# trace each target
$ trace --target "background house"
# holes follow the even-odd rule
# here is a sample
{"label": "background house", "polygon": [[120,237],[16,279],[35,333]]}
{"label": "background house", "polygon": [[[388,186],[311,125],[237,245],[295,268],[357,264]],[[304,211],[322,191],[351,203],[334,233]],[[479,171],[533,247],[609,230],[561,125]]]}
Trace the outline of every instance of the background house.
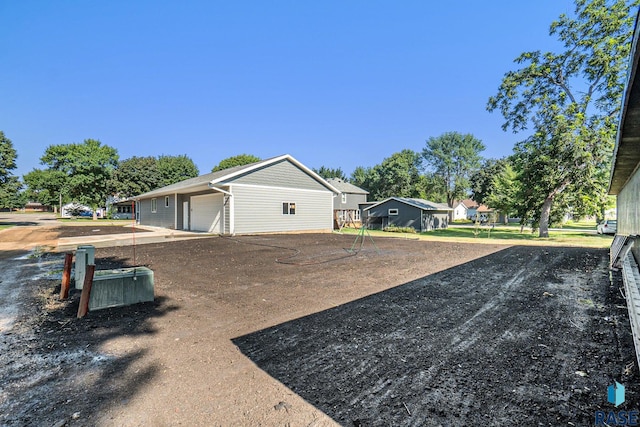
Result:
{"label": "background house", "polygon": [[139,224],[154,226],[231,235],[241,234],[306,231],[332,231],[333,196],[340,192],[321,177],[289,155],[282,156],[203,175],[163,187],[135,197]]}
{"label": "background house", "polygon": [[350,183],[344,181],[338,178],[330,178],[326,181],[341,192],[335,197],[333,206],[334,212],[334,228],[339,229],[345,226],[361,227],[361,213],[359,205],[367,202],[367,196],[369,192]]}
{"label": "background house", "polygon": [[364,220],[369,228],[380,229],[384,229],[389,226],[406,227],[412,227],[418,232],[423,232],[448,227],[449,215],[453,209],[444,204],[436,203],[421,199],[392,197],[382,201],[368,206],[363,209]]}
{"label": "background house", "polygon": [[468,210],[467,206],[464,201],[458,201],[454,203],[453,212],[453,220],[464,220],[468,219]]}

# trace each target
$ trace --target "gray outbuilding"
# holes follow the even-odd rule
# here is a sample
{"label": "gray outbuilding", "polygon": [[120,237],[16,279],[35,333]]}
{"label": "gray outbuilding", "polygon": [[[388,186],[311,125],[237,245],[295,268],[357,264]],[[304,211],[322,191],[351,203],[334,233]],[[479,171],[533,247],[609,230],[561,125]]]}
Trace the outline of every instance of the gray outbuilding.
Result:
{"label": "gray outbuilding", "polygon": [[138,207],[136,211],[137,219],[140,224],[167,228],[206,232],[226,235],[287,232],[331,232],[332,226],[333,198],[339,191],[306,166],[287,154],[258,162],[211,173],[176,183],[135,197]]}
{"label": "gray outbuilding", "polygon": [[378,229],[384,229],[390,226],[403,227],[412,227],[418,232],[424,232],[436,229],[448,228],[450,212],[453,210],[445,204],[435,203],[427,200],[412,198],[391,197],[385,200],[363,208],[363,219],[369,228]]}

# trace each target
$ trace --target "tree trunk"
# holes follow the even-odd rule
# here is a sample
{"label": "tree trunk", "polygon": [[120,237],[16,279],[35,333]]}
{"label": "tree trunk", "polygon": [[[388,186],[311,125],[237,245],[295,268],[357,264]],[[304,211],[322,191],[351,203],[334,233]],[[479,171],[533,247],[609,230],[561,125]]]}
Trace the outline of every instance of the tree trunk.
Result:
{"label": "tree trunk", "polygon": [[543,237],[548,238],[549,236],[549,232],[548,230],[550,215],[551,208],[555,194],[546,197],[545,199],[542,208],[539,227],[539,237]]}

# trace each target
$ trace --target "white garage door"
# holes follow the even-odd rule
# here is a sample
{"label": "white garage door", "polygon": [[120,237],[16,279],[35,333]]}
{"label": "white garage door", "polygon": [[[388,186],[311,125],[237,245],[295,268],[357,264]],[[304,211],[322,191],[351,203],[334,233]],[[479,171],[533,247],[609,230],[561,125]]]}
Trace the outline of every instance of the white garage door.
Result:
{"label": "white garage door", "polygon": [[223,202],[223,194],[212,194],[210,195],[195,196],[191,197],[191,230],[196,231],[201,231],[217,233],[221,233]]}

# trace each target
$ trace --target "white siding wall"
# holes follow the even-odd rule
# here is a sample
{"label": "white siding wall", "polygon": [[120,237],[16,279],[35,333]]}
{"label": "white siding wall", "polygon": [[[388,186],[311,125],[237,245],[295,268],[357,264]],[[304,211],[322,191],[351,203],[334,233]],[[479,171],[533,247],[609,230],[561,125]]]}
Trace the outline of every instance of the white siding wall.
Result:
{"label": "white siding wall", "polygon": [[640,168],[635,173],[619,194],[617,198],[617,233],[624,235],[636,235],[640,234]]}
{"label": "white siding wall", "polygon": [[[317,230],[332,231],[333,195],[330,191],[315,191],[281,188],[233,185],[235,221],[235,233],[240,234],[270,232]],[[296,215],[283,215],[282,208],[282,202],[296,203]]]}

